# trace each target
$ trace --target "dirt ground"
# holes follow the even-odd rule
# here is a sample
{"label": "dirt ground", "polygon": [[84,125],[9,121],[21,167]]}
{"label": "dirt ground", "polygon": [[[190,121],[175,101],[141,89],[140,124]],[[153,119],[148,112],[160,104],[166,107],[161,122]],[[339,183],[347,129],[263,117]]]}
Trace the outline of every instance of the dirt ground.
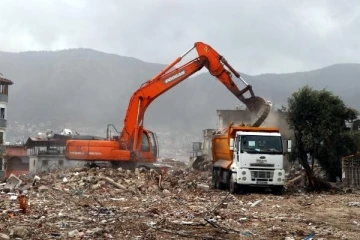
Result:
{"label": "dirt ground", "polygon": [[[304,239],[313,233],[312,239],[359,239],[360,225],[360,195],[356,193],[346,194],[311,194],[301,193],[276,196],[266,192],[256,191],[243,195],[239,194],[232,195],[225,191],[209,189],[210,174],[206,172],[197,172],[185,170],[179,170],[165,174],[153,171],[139,171],[132,173],[123,170],[97,169],[87,169],[60,170],[39,175],[41,179],[32,187],[33,178],[29,176],[19,177],[23,182],[18,189],[0,193],[0,239],[288,239]],[[28,201],[26,214],[22,212],[16,198],[22,194],[26,195]]]}

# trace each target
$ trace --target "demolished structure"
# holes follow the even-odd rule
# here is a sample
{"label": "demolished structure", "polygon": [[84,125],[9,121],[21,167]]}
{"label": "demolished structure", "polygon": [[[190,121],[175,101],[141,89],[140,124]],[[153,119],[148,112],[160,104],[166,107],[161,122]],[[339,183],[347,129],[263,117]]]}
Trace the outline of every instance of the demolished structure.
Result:
{"label": "demolished structure", "polygon": [[3,145],[4,151],[4,173],[1,179],[8,178],[11,174],[18,176],[25,174],[35,175],[40,172],[45,172],[54,169],[70,168],[85,164],[83,162],[71,161],[67,161],[64,153],[66,140],[70,138],[69,131],[67,129],[58,134],[53,134],[51,130],[45,134],[40,133],[35,137],[29,137],[25,143],[11,144]]}
{"label": "demolished structure", "polygon": [[[190,154],[189,165],[197,170],[210,170],[212,166],[211,156],[212,154],[212,149],[211,142],[212,138],[215,133],[224,131],[232,122],[236,124],[247,124],[251,122],[251,115],[249,111],[243,107],[239,106],[236,106],[236,109],[232,109],[216,110],[218,118],[217,119],[216,128],[212,129],[203,129],[203,142],[200,144],[196,142],[193,143],[193,150]],[[283,137],[285,146],[286,139],[291,139],[292,134],[286,121],[285,112],[278,110],[272,109],[269,114],[268,118],[263,122],[262,127],[276,127],[280,129],[280,132]],[[284,162],[285,170],[289,168],[288,156],[284,156]]]}
{"label": "demolished structure", "polygon": [[[360,225],[355,217],[359,215],[358,198],[356,194],[337,195],[331,194],[327,195],[323,194],[313,195],[297,194],[287,197],[259,194],[235,195],[209,188],[211,177],[209,172],[200,172],[191,170],[177,169],[164,173],[160,171],[137,169],[133,172],[121,169],[89,168],[74,168],[66,170],[52,170],[34,177],[22,176],[13,179],[13,188],[0,193],[0,238],[5,239],[202,239],[302,239],[315,235],[319,239],[357,239]],[[344,215],[344,211],[351,211],[352,215]]]}

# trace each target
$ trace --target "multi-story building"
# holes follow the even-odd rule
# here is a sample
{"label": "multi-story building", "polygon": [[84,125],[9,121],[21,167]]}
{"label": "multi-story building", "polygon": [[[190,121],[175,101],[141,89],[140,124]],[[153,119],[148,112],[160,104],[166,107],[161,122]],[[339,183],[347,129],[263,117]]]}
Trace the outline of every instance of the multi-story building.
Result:
{"label": "multi-story building", "polygon": [[12,174],[16,175],[27,174],[29,170],[29,156],[27,155],[27,151],[24,145],[25,144],[14,144],[12,145],[6,145],[4,146],[6,159],[4,168],[5,172],[5,178],[9,177],[11,173]]}
{"label": "multi-story building", "polygon": [[8,99],[9,89],[9,85],[11,85],[14,83],[10,80],[5,78],[1,75],[0,76],[0,138],[2,142],[6,142],[7,119],[7,109]]}
{"label": "multi-story building", "polygon": [[[12,81],[6,78],[1,74],[0,75],[0,145],[2,145],[1,154],[1,155],[5,155],[5,149],[3,144],[6,142],[7,118],[7,107],[8,101],[9,85],[12,85],[13,83]],[[5,163],[4,156],[0,156],[0,178],[3,178],[5,174]]]}
{"label": "multi-story building", "polygon": [[68,137],[63,135],[57,134],[53,134],[55,135],[40,137],[29,137],[25,144],[29,158],[29,174],[35,174],[39,172],[46,171],[53,169],[67,168],[82,165],[85,163],[83,162],[66,160],[65,155],[65,147],[66,141]]}

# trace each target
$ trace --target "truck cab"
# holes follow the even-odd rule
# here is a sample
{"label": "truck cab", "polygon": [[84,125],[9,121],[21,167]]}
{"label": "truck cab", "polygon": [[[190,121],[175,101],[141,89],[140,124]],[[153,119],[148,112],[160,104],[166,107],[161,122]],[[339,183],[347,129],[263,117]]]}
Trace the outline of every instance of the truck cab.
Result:
{"label": "truck cab", "polygon": [[229,146],[233,153],[233,160],[230,168],[232,173],[232,177],[237,185],[252,186],[260,186],[267,187],[270,185],[275,188],[277,187],[282,188],[285,182],[285,172],[283,166],[283,147],[281,135],[279,132],[244,132],[238,131],[234,140],[232,140],[233,144]]}

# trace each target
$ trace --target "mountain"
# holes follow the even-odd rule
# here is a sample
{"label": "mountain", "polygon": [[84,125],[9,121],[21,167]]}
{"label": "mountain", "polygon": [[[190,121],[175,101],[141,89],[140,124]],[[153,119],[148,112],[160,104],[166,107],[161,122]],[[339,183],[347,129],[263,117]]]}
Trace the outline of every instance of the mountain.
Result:
{"label": "mountain", "polygon": [[[50,121],[57,126],[70,128],[89,127],[81,134],[93,134],[98,131],[105,133],[106,125],[111,122],[120,130],[129,100],[134,91],[143,83],[158,73],[166,65],[146,62],[134,58],[105,53],[89,49],[70,49],[59,51],[48,51],[12,53],[0,52],[0,72],[14,82],[9,91],[8,122],[28,122],[33,124]],[[174,141],[182,139],[185,133],[201,136],[201,129],[216,127],[216,109],[233,109],[239,102],[223,85],[207,72],[202,70],[200,74],[186,80],[156,99],[148,109],[145,118],[145,126],[158,132],[172,132]],[[357,96],[357,90],[360,86],[358,79],[360,75],[360,64],[337,64],[313,71],[281,74],[265,74],[254,76],[242,74],[243,78],[253,86],[255,94],[267,98],[280,107],[292,93],[307,83],[317,89],[326,88],[341,96],[346,103],[360,109],[360,103]],[[244,85],[240,80],[234,79],[239,87],[243,89]],[[8,136],[15,134],[9,128]]]}

